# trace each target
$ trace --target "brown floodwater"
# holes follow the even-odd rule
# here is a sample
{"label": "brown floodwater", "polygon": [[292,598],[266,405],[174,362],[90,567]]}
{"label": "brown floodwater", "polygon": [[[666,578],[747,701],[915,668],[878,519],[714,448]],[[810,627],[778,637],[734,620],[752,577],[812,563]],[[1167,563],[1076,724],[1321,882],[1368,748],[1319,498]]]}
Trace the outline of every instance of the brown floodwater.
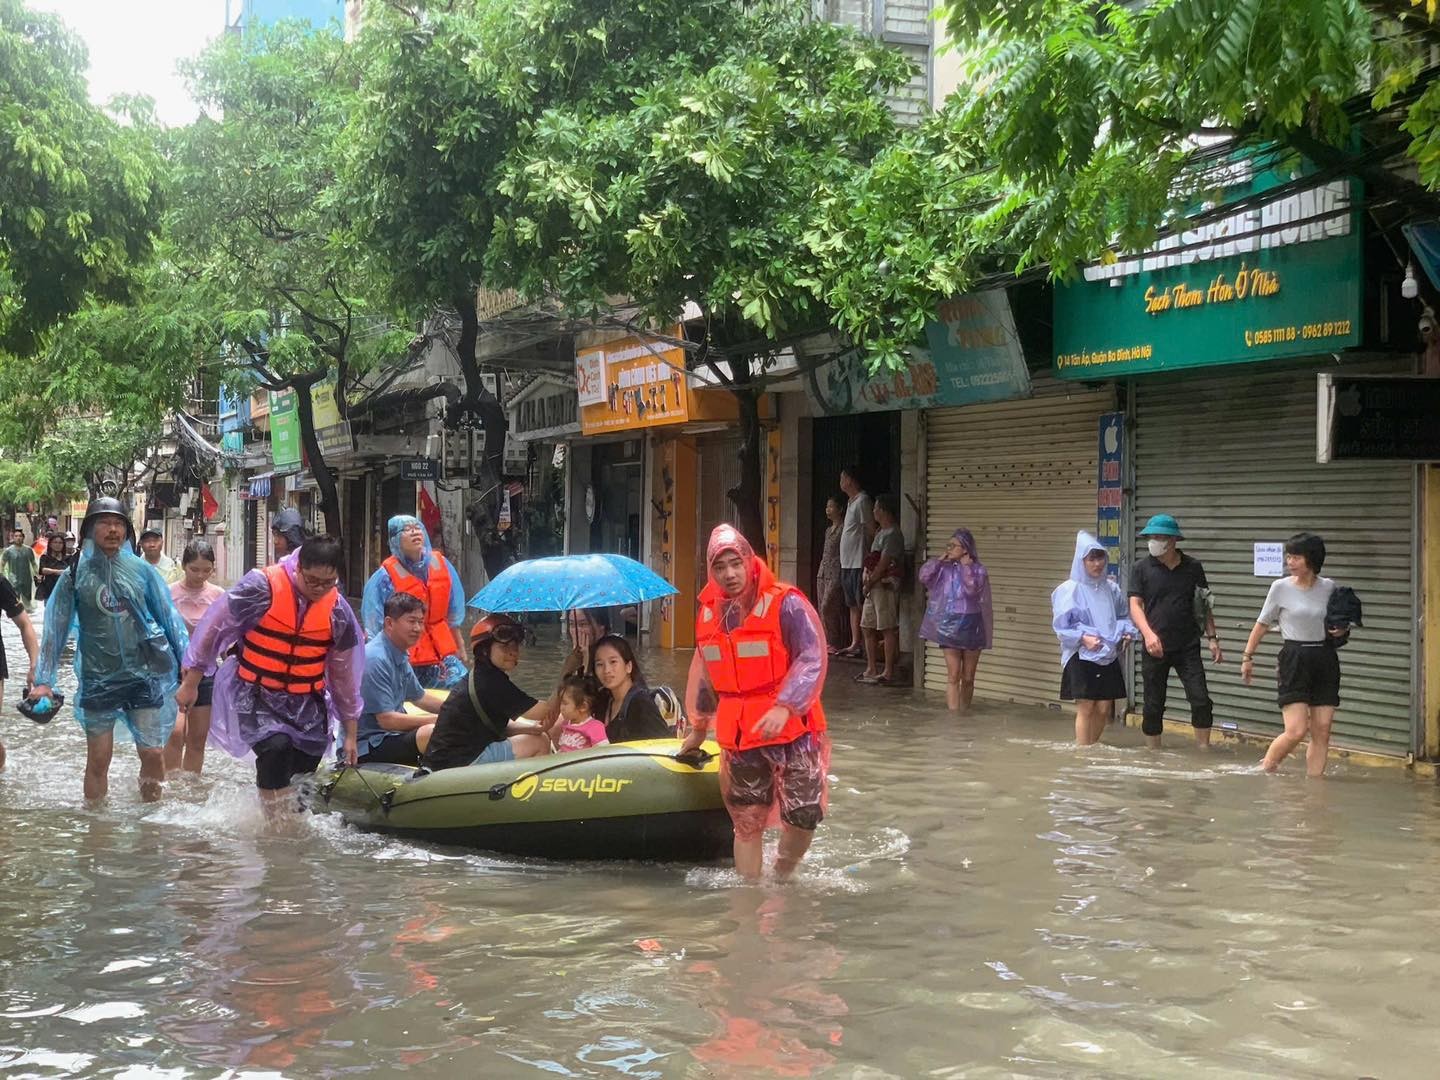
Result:
{"label": "brown floodwater", "polygon": [[[69,712],[42,729],[5,708],[0,726],[11,760],[0,781],[0,1073],[7,1077],[323,1077],[353,1075],[640,1078],[883,1077],[1409,1077],[1435,1075],[1440,1043],[1431,1015],[1440,993],[1440,953],[1423,942],[1440,883],[1440,804],[1434,784],[1391,770],[1339,764],[1324,782],[1305,781],[1302,760],[1269,778],[1253,770],[1258,748],[1143,750],[1137,733],[1108,731],[1104,745],[1077,752],[1065,716],[990,704],[957,721],[931,696],[855,685],[837,668],[826,697],[834,741],[831,814],[796,882],[745,888],[724,866],[552,864],[420,846],[356,832],[332,817],[306,817],[286,836],[261,826],[247,766],[216,755],[202,781],[172,784],[158,807],[137,801],[133,750],[118,747],[108,804],[91,810],[81,804],[82,737]],[[542,645],[526,653],[518,680],[539,691],[558,664],[558,649]],[[650,654],[656,668],[674,674],[687,658]],[[7,620],[3,631],[14,669],[22,652]],[[1052,680],[1052,657],[1041,657],[1036,677]]]}

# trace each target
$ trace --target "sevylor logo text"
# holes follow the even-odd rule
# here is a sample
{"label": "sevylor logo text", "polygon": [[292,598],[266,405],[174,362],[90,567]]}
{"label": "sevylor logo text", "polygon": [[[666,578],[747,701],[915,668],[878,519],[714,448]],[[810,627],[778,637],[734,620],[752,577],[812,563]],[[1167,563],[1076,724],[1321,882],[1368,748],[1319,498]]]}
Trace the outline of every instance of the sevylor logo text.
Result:
{"label": "sevylor logo text", "polygon": [[541,778],[533,773],[517,780],[511,787],[512,797],[519,801],[527,801],[538,791],[542,793],[564,794],[581,793],[588,799],[600,795],[617,794],[631,784],[633,780],[604,777],[578,778]]}

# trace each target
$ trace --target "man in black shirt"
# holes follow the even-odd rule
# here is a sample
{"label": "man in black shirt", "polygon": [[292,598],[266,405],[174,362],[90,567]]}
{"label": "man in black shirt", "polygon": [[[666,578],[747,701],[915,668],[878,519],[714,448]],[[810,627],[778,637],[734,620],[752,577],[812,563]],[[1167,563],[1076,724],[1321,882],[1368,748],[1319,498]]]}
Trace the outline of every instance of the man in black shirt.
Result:
{"label": "man in black shirt", "polygon": [[[39,648],[37,636],[24,604],[8,579],[0,575],[0,610],[10,617],[20,631],[22,642],[30,660],[25,686],[29,688],[33,680],[37,662]],[[0,645],[0,701],[3,701],[4,680],[8,679],[8,666],[4,648]],[[6,757],[5,747],[0,742],[0,769],[4,768]]]}
{"label": "man in black shirt", "polygon": [[[552,749],[547,730],[558,715],[558,692],[546,701],[540,702],[512,683],[509,674],[518,664],[524,627],[504,614],[489,615],[476,623],[471,632],[473,664],[469,678],[451,691],[437,718],[421,763],[431,771],[545,755]],[[584,659],[578,651],[571,653],[564,675],[583,667]]]}
{"label": "man in black shirt", "polygon": [[[1160,746],[1170,669],[1177,671],[1187,698],[1197,745],[1208,746],[1214,714],[1200,651],[1201,632],[1196,615],[1196,590],[1209,587],[1202,563],[1178,550],[1176,542],[1184,538],[1176,519],[1167,513],[1153,516],[1139,535],[1146,539],[1150,555],[1135,566],[1129,591],[1131,618],[1143,638],[1142,671],[1144,699],[1142,731],[1153,749]],[[1212,613],[1207,611],[1205,629],[1214,663],[1224,661]]]}

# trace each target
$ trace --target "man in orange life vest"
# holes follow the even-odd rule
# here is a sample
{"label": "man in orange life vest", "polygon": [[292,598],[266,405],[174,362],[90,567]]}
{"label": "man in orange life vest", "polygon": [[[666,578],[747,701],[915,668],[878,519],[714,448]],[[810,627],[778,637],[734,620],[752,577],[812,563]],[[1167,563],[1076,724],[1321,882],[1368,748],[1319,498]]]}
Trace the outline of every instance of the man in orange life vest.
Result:
{"label": "man in orange life vest", "polygon": [[721,791],[735,830],[735,868],[748,879],[758,878],[762,870],[762,840],[765,827],[778,821],[782,829],[775,869],[776,877],[790,877],[807,850],[827,803],[826,780],[830,750],[820,697],[827,669],[825,640],[818,614],[798,589],[778,581],[734,526],[722,524],[713,531],[707,549],[709,581],[699,596],[695,656],[691,666],[686,702],[692,726],[681,753],[698,749],[711,728],[722,750]]}
{"label": "man in orange life vest", "polygon": [[184,677],[175,699],[182,710],[195,703],[199,682],[233,644],[236,651],[219,666],[214,685],[210,740],[236,758],[255,753],[257,786],[268,811],[278,811],[296,776],[315,772],[338,724],[344,728],[344,743],[336,757],[350,765],[356,758],[357,721],[362,710],[360,688],[364,666],[364,641],[357,618],[336,585],[344,559],[340,543],[329,535],[306,539],[299,550],[270,566],[250,571],[222,597],[215,601],[197,626],[184,657]]}
{"label": "man in orange life vest", "polygon": [[383,634],[385,603],[398,591],[414,595],[426,605],[425,633],[409,653],[410,663],[424,689],[449,689],[462,684],[467,675],[453,627],[461,627],[465,617],[465,599],[459,575],[448,559],[433,550],[427,530],[418,518],[408,515],[395,515],[387,523],[391,554],[367,581],[363,594],[361,615],[367,639]]}

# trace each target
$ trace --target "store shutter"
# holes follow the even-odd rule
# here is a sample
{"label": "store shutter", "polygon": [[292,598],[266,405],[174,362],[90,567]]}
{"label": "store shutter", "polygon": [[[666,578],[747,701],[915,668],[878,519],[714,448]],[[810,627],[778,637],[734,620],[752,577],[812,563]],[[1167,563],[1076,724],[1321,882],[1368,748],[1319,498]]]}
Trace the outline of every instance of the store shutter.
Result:
{"label": "store shutter", "polygon": [[[1068,575],[1077,529],[1095,529],[1099,416],[1114,408],[1114,391],[1036,378],[1033,398],[1001,403],[929,410],[926,419],[927,552],[939,555],[956,527],[970,528],[991,578],[995,620],[993,649],[982,656],[977,675],[978,697],[1028,703],[1049,703],[1058,699],[1059,648],[1051,626],[1050,592]],[[941,651],[927,643],[924,672],[925,688],[944,692],[946,667]]]}
{"label": "store shutter", "polygon": [[697,591],[705,584],[706,574],[704,548],[714,527],[723,522],[734,522],[734,509],[726,493],[739,484],[741,476],[739,455],[742,445],[741,438],[729,435],[708,435],[698,439],[699,475],[700,488],[696,502],[699,516],[696,534],[700,550],[696,565]]}
{"label": "store shutter", "polygon": [[258,499],[254,502],[256,523],[254,541],[254,567],[265,567],[269,561],[270,517],[268,503],[262,499]]}
{"label": "store shutter", "polygon": [[[1152,513],[1175,514],[1188,537],[1182,547],[1203,562],[1216,600],[1216,618],[1227,660],[1222,667],[1207,666],[1216,725],[1272,736],[1282,729],[1272,681],[1279,631],[1269,635],[1257,658],[1255,684],[1247,689],[1239,680],[1239,658],[1272,579],[1253,576],[1255,542],[1278,542],[1303,529],[1321,534],[1328,548],[1324,574],[1356,589],[1364,604],[1365,626],[1342,651],[1342,704],[1333,734],[1334,745],[1399,755],[1411,750],[1412,726],[1414,476],[1411,464],[1379,462],[1316,463],[1316,377],[1313,369],[1233,373],[1137,383],[1135,390],[1135,519],[1137,532]],[[1188,719],[1188,709],[1176,678],[1167,695],[1167,718]],[[1397,371],[1395,363],[1346,370]]]}

